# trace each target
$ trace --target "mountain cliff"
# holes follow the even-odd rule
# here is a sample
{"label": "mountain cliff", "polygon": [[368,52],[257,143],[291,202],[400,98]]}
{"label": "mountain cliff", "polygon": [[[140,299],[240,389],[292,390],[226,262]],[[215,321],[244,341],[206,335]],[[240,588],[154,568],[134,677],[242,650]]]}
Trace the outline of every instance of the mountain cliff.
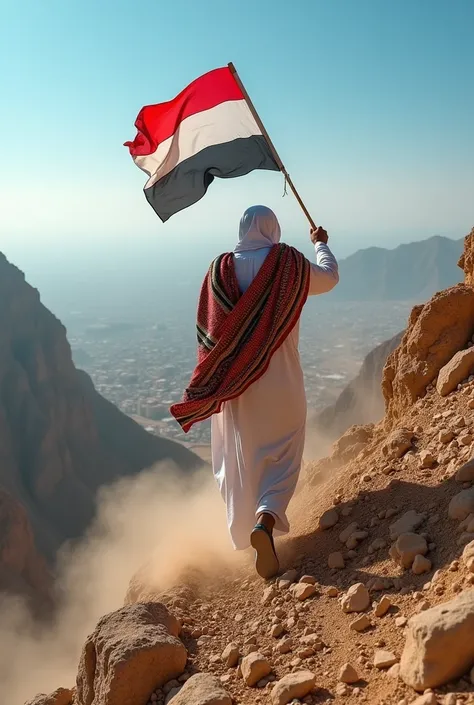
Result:
{"label": "mountain cliff", "polygon": [[358,374],[343,390],[334,404],[328,407],[318,414],[314,415],[310,422],[310,426],[322,433],[327,441],[331,442],[340,437],[350,426],[358,424],[366,424],[379,421],[382,417],[384,412],[384,400],[381,388],[383,370],[388,356],[397,348],[401,341],[403,335],[402,331],[389,340],[384,342],[371,351],[365,358]]}
{"label": "mountain cliff", "polygon": [[425,240],[401,245],[392,250],[374,247],[360,250],[340,262],[340,283],[328,296],[335,300],[369,301],[392,300],[426,300],[436,292],[460,282],[462,276],[456,264],[463,251],[463,240],[452,240],[438,235]]}
{"label": "mountain cliff", "polygon": [[[463,251],[463,240],[451,240],[438,235],[423,241],[402,245],[393,250],[373,248],[358,251],[350,257],[340,262],[341,282],[329,296],[340,299],[356,301],[429,299],[434,293],[457,283],[461,280],[462,274],[457,262]],[[383,369],[388,357],[400,344],[403,334],[399,333],[390,340],[384,342],[369,353],[364,360],[358,375],[344,388],[335,403],[310,418],[309,427],[317,429],[328,443],[332,443],[353,424],[366,424],[379,421],[384,414],[384,398],[381,387]]]}
{"label": "mountain cliff", "polygon": [[34,591],[44,591],[48,581],[46,564],[42,556],[51,561],[63,541],[81,536],[94,515],[96,490],[122,476],[132,475],[158,462],[173,463],[184,472],[201,463],[197,456],[178,444],[149,434],[96,392],[89,377],[74,367],[64,326],[41,303],[38,292],[26,282],[23,274],[0,254],[0,588],[7,589],[23,583]]}

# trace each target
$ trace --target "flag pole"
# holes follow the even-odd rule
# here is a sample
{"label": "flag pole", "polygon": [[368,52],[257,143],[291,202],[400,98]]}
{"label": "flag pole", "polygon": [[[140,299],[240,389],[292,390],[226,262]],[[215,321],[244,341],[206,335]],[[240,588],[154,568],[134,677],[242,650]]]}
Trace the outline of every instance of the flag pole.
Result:
{"label": "flag pole", "polygon": [[252,115],[266,140],[274,158],[280,170],[284,175],[287,183],[304,213],[310,224],[312,229],[316,230],[317,226],[311,216],[290,177],[272,141],[243,84],[233,63],[229,62],[228,67],[242,92]]}

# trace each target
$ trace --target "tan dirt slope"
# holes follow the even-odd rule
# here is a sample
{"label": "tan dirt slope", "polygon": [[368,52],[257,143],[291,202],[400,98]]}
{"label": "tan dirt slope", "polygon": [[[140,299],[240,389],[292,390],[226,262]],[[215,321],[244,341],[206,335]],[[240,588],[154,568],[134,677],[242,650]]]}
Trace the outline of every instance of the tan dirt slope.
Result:
{"label": "tan dirt slope", "polygon": [[[474,457],[474,377],[459,368],[443,369],[460,350],[471,350],[474,337],[474,229],[466,239],[464,258],[465,283],[435,295],[429,303],[414,310],[400,347],[390,356],[384,372],[385,418],[378,426],[353,427],[335,444],[332,456],[307,466],[292,508],[293,535],[279,543],[284,575],[265,585],[248,566],[190,575],[163,595],[138,576],[132,581],[126,602],[131,610],[137,602],[163,602],[181,625],[180,640],[189,654],[185,670],[175,661],[175,678],[165,683],[157,675],[155,687],[145,699],[133,699],[133,678],[122,701],[136,705],[156,702],[186,705],[320,703],[439,704],[458,705],[474,701],[474,465],[467,462]],[[177,659],[181,658],[175,634],[166,632],[153,649],[175,647]],[[102,689],[101,705],[120,705]],[[99,705],[99,700],[75,698],[76,705]],[[101,681],[98,665],[88,681]]]}

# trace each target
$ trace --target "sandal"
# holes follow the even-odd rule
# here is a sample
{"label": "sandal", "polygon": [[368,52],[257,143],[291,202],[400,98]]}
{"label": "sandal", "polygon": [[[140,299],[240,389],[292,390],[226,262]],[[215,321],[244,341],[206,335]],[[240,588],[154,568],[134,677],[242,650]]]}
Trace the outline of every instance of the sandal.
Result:
{"label": "sandal", "polygon": [[279,571],[279,563],[275,549],[272,533],[262,524],[257,524],[254,528],[251,534],[251,544],[256,552],[256,557],[255,564],[257,573],[264,579],[269,579],[275,576]]}

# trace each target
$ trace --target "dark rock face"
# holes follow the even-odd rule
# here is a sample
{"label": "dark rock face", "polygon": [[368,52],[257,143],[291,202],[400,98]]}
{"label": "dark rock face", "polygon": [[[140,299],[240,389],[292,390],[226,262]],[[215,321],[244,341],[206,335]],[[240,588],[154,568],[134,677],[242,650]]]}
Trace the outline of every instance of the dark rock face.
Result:
{"label": "dark rock face", "polygon": [[348,428],[354,425],[363,425],[379,421],[384,415],[384,400],[381,385],[384,366],[389,355],[397,348],[401,341],[403,334],[402,332],[378,346],[367,355],[356,378],[350,382],[340,395],[334,404],[313,417],[309,425],[317,429],[330,443],[345,433]]}
{"label": "dark rock face", "polygon": [[9,494],[0,489],[0,591],[15,594],[20,594],[29,600],[31,607],[35,606],[44,610],[50,607],[51,576],[45,560],[39,553],[36,548],[32,530],[24,507]]}
{"label": "dark rock face", "polygon": [[41,304],[39,293],[26,282],[23,274],[0,253],[0,486],[9,498],[0,503],[1,541],[17,546],[8,550],[22,556],[28,544],[32,560],[16,564],[6,560],[0,551],[0,588],[8,582],[5,576],[14,574],[36,590],[38,582],[26,567],[40,557],[35,553],[33,536],[40,553],[51,560],[63,540],[77,538],[84,532],[94,513],[94,499],[97,488],[121,477],[135,474],[159,461],[172,462],[182,471],[190,470],[201,462],[194,454],[178,444],[149,434],[96,392],[89,377],[74,367],[64,326]]}

